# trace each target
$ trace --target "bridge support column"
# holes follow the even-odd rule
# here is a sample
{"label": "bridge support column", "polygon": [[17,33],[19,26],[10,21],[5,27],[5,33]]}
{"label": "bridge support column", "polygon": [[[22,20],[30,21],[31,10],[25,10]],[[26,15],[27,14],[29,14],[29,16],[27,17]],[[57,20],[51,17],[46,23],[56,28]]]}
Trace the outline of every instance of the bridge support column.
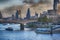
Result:
{"label": "bridge support column", "polygon": [[20,30],[24,30],[24,24],[20,24]]}
{"label": "bridge support column", "polygon": [[53,33],[53,27],[51,27],[51,33],[50,31],[52,37]]}

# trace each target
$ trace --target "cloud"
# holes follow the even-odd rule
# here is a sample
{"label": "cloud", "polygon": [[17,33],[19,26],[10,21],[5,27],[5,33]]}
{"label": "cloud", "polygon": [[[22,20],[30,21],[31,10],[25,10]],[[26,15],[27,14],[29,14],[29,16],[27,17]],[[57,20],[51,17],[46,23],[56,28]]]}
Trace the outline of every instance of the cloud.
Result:
{"label": "cloud", "polygon": [[16,5],[23,5],[23,0],[0,0],[0,10],[5,8],[8,7]]}
{"label": "cloud", "polygon": [[2,3],[10,1],[11,0],[0,0],[0,3]]}
{"label": "cloud", "polygon": [[[34,3],[51,3],[52,0],[33,0]],[[31,2],[31,0],[25,0],[23,1],[27,1],[27,3]]]}

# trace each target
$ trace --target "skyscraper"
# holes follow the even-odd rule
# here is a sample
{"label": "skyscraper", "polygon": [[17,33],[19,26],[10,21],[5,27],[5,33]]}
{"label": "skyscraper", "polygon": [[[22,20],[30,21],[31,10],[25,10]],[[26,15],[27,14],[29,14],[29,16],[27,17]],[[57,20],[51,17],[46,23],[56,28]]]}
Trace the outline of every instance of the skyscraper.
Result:
{"label": "skyscraper", "polygon": [[26,19],[30,19],[30,8],[28,8],[26,16]]}
{"label": "skyscraper", "polygon": [[35,12],[35,16],[38,17],[38,13]]}
{"label": "skyscraper", "polygon": [[22,18],[21,11],[20,9],[18,10],[19,14],[19,18]]}
{"label": "skyscraper", "polygon": [[0,10],[0,20],[2,17],[1,11]]}
{"label": "skyscraper", "polygon": [[16,19],[18,19],[19,18],[18,13],[19,15],[18,9],[16,12]]}
{"label": "skyscraper", "polygon": [[14,20],[14,15],[12,15],[12,20]]}
{"label": "skyscraper", "polygon": [[54,2],[53,7],[53,8],[56,12],[57,8],[57,3],[60,1],[58,0],[54,0],[53,4]]}

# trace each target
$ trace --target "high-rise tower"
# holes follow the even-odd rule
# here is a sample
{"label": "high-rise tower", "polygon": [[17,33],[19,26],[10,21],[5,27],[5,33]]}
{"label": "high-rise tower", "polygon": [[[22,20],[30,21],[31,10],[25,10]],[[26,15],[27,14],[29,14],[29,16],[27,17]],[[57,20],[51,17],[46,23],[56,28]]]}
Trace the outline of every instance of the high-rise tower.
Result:
{"label": "high-rise tower", "polygon": [[21,10],[20,9],[18,10],[19,14],[19,18],[23,18],[21,16]]}
{"label": "high-rise tower", "polygon": [[1,11],[0,10],[0,20],[2,17]]}
{"label": "high-rise tower", "polygon": [[18,13],[19,15],[18,9],[16,12],[16,19],[18,19],[19,18]]}
{"label": "high-rise tower", "polygon": [[12,13],[12,20],[14,20],[14,15]]}
{"label": "high-rise tower", "polygon": [[30,8],[28,8],[26,16],[26,19],[30,19]]}
{"label": "high-rise tower", "polygon": [[53,7],[54,11],[58,10],[57,9],[57,3],[60,1],[58,0],[54,0],[53,4],[54,2]]}
{"label": "high-rise tower", "polygon": [[38,13],[35,12],[35,16],[38,17]]}

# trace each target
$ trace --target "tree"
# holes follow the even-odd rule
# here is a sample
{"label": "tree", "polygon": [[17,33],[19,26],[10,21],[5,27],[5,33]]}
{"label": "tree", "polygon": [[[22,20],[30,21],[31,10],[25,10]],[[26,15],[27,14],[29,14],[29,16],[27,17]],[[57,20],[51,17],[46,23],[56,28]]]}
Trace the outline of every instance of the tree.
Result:
{"label": "tree", "polygon": [[36,28],[36,25],[32,23],[33,24],[28,24],[28,27],[32,28]]}
{"label": "tree", "polygon": [[50,18],[46,21],[51,22],[52,22],[52,19]]}
{"label": "tree", "polygon": [[47,16],[42,17],[38,18],[38,22],[51,22],[52,20],[53,19],[48,19]]}

